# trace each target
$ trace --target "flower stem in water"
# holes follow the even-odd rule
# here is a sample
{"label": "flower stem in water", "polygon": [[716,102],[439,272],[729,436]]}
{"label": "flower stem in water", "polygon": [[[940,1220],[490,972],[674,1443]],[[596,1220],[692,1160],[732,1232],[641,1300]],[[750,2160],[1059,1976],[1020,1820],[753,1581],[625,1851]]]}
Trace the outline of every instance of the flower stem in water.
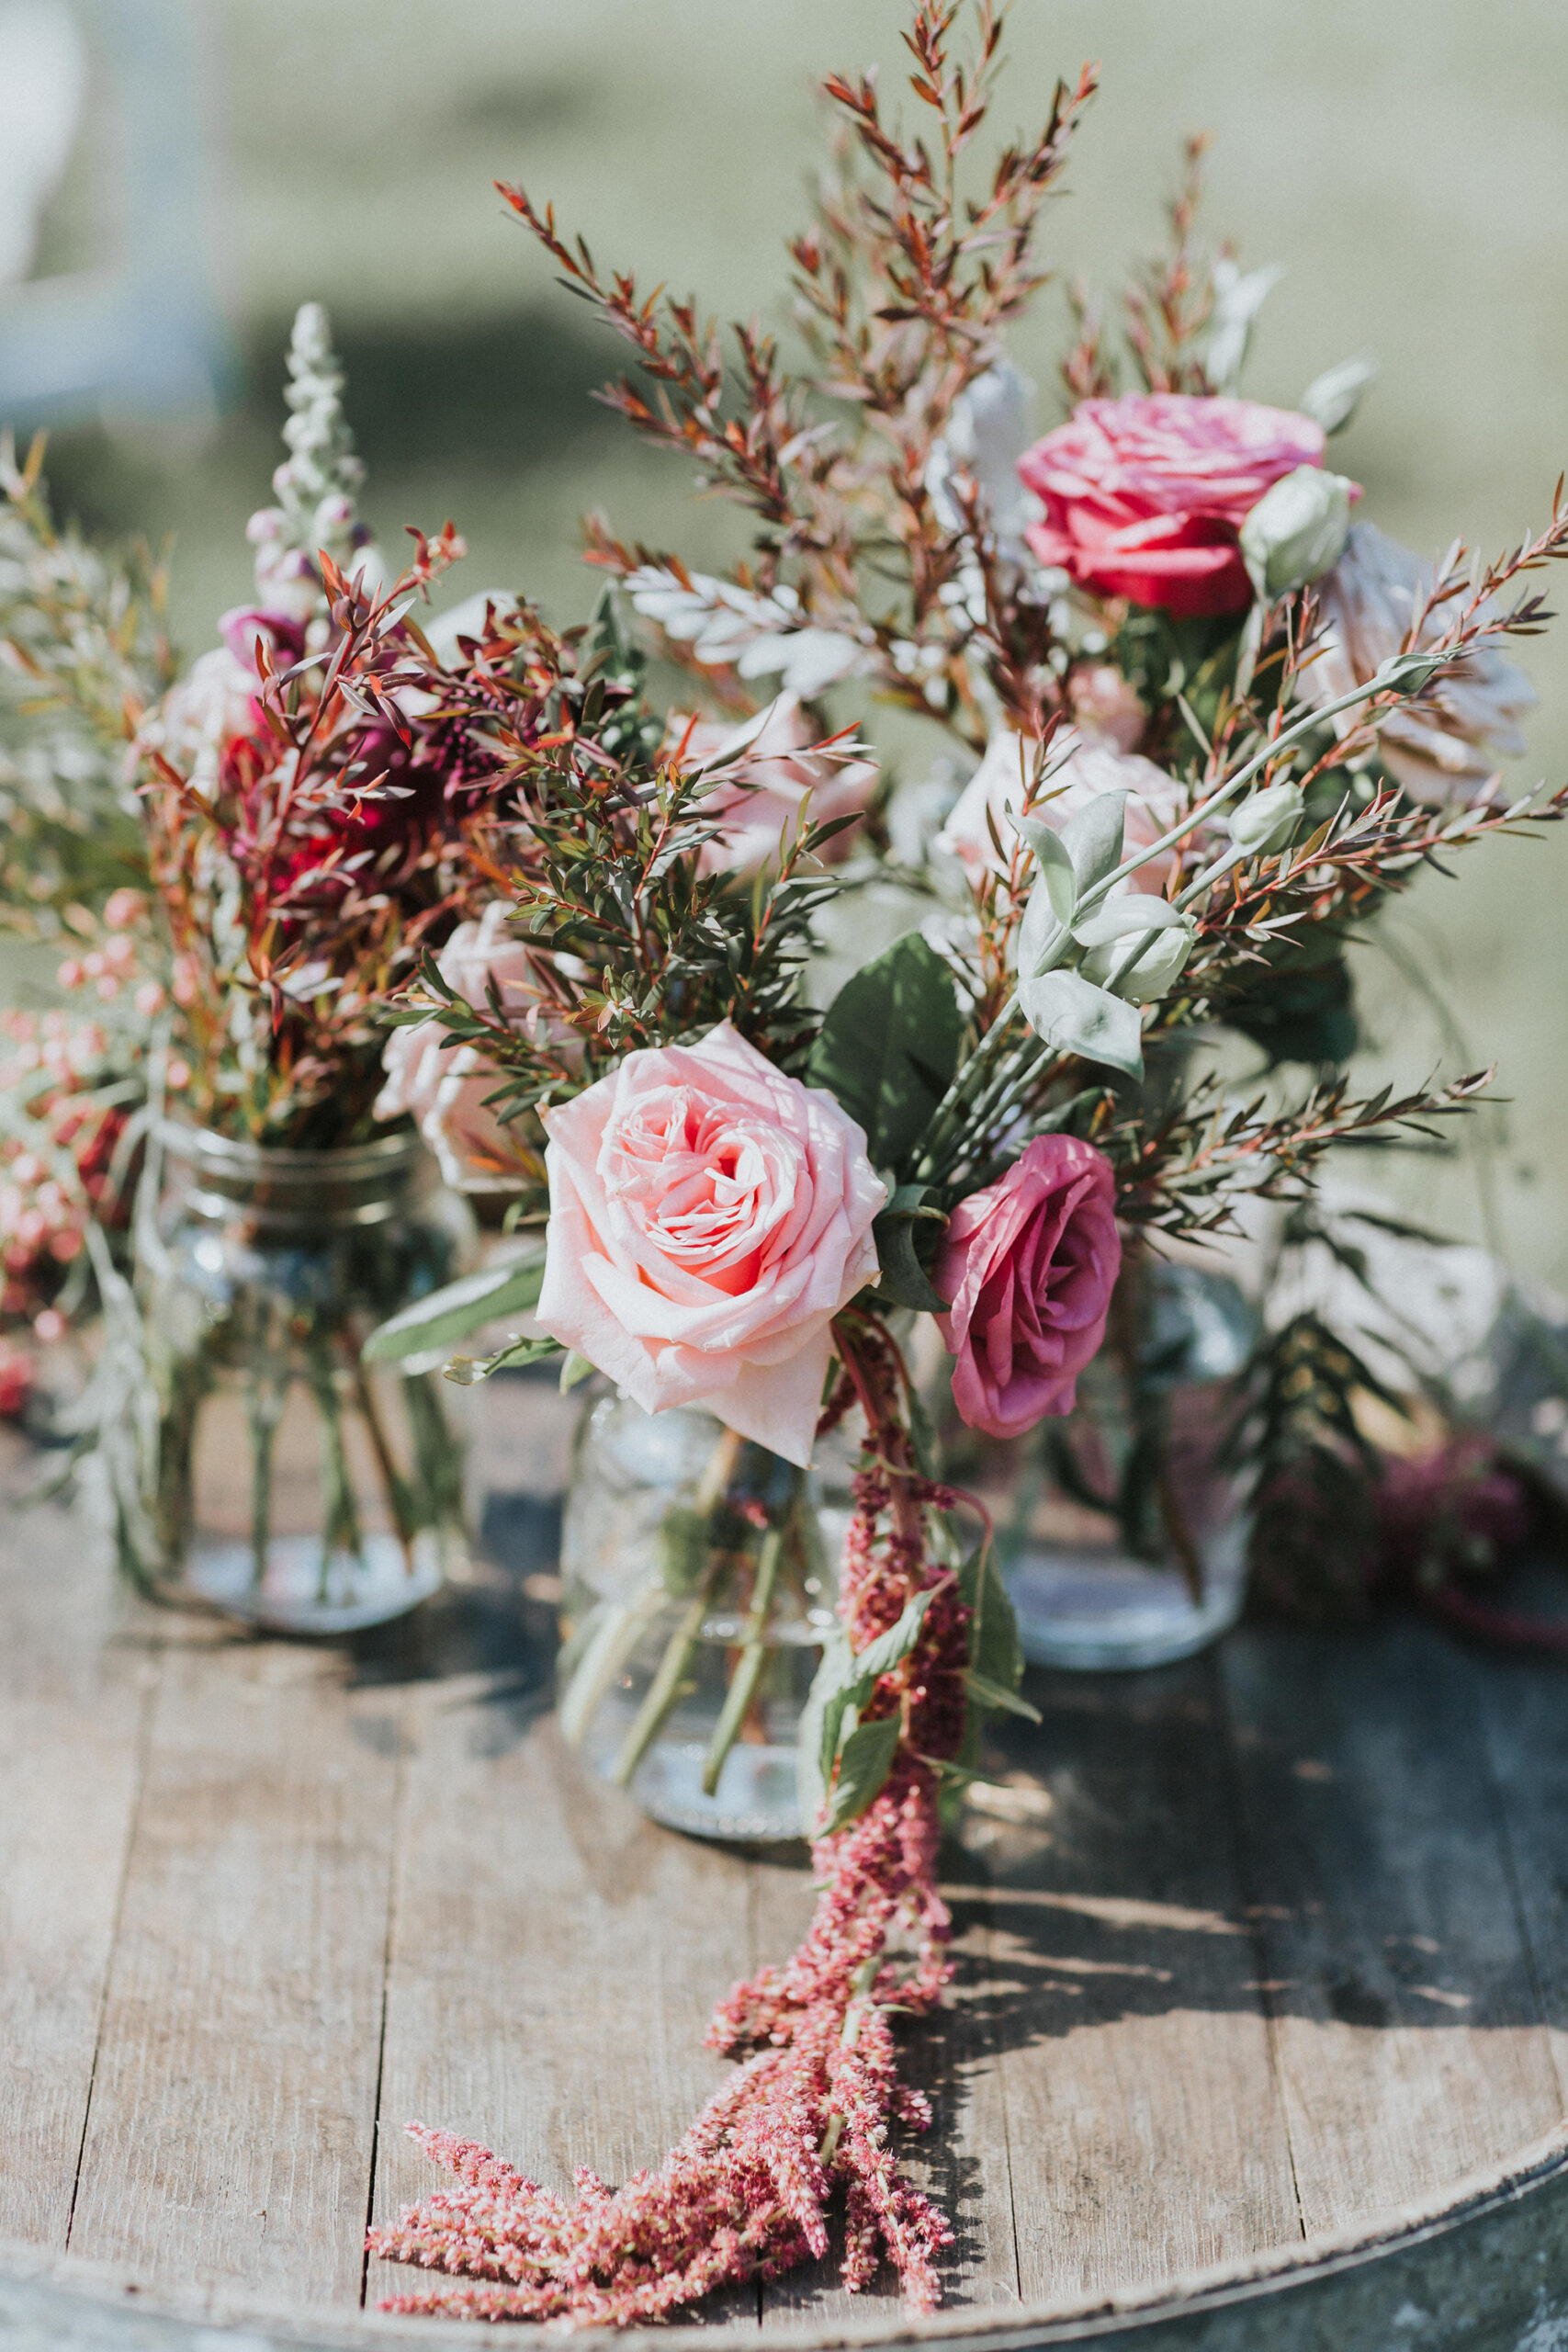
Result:
{"label": "flower stem in water", "polygon": [[773,1595],[784,1548],[784,1528],[775,1526],[768,1528],[760,1551],[751,1606],[746,1624],[742,1647],[705,1759],[702,1783],[705,1795],[714,1796],[726,1760],[751,1705],[767,1659],[766,1634],[773,1611]]}

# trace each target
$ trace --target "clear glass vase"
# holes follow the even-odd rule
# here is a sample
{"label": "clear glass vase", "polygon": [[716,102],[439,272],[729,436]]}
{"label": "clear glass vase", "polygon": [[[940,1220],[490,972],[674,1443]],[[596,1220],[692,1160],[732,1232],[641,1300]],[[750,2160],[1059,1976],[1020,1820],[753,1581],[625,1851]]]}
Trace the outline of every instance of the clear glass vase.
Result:
{"label": "clear glass vase", "polygon": [[1002,1450],[981,1475],[998,1516],[999,1554],[1027,1658],[1041,1665],[1089,1670],[1147,1668],[1192,1655],[1230,1628],[1243,1607],[1250,1527],[1247,1480],[1234,1460],[1238,1379],[1257,1337],[1254,1311],[1230,1278],[1190,1264],[1134,1262],[1120,1282],[1105,1344],[1077,1384],[1077,1409]]}
{"label": "clear glass vase", "polygon": [[398,1617],[436,1590],[464,1548],[463,1451],[452,1423],[453,1390],[431,1369],[367,1367],[359,1351],[375,1325],[465,1270],[475,1238],[468,1206],[443,1189],[420,1139],[400,1134],[344,1150],[276,1150],[169,1122],[159,1128],[138,1212],[135,1284],[145,1388],[125,1403],[115,1514],[122,1560],[139,1582],[160,1598],[203,1604],[272,1630],[333,1635]]}
{"label": "clear glass vase", "polygon": [[608,1396],[592,1404],[579,1430],[562,1535],[562,1646],[557,1680],[562,1733],[600,1777],[626,1788],[654,1819],[691,1834],[745,1842],[790,1839],[802,1834],[796,1790],[795,1736],[826,1631],[833,1622],[839,1549],[849,1518],[848,1450],[836,1448],[829,1473],[805,1472],[736,1435],[702,1408],[676,1408],[651,1417],[627,1399]]}

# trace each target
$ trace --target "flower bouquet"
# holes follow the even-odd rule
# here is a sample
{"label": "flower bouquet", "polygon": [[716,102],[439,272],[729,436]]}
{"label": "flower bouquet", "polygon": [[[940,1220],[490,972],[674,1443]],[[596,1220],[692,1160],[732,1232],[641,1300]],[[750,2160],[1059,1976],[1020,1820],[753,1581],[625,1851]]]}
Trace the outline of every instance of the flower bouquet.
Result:
{"label": "flower bouquet", "polygon": [[[68,1305],[101,1306],[105,1325],[96,1375],[71,1412],[82,1452],[94,1451],[123,1564],[146,1589],[299,1629],[332,1630],[398,1611],[432,1590],[460,1532],[459,1480],[449,1418],[429,1377],[372,1375],[359,1361],[364,1337],[390,1310],[448,1281],[463,1263],[468,1212],[439,1191],[417,1133],[378,1125],[384,1036],[379,1007],[427,950],[460,933],[504,763],[429,710],[404,671],[434,661],[412,608],[462,548],[449,529],[389,581],[354,506],[357,478],[323,313],[307,305],[290,348],[288,458],[274,478],[279,503],[253,517],[257,600],[223,616],[220,644],[181,673],[161,638],[157,578],[140,557],[116,563],[53,528],[34,458],[5,470],[0,611],[12,673],[39,727],[13,777],[26,858],[7,874],[6,914],[71,947],[58,975],[68,998],[95,1001],[93,1024],[52,1014],[29,1065],[39,1075],[5,1093],[9,1140],[22,1114],[52,1123],[53,1158],[20,1146],[11,1169],[36,1187],[9,1250],[69,1262],[85,1238],[93,1278]],[[63,1105],[44,1081],[62,1022],[73,1071],[112,1022],[118,1057],[113,1086]],[[127,1251],[92,1200],[112,1146],[117,1179],[140,1169]],[[32,1237],[62,1186],[67,1133],[77,1167],[73,1223]]]}
{"label": "flower bouquet", "polygon": [[[518,1223],[543,1245],[389,1323],[368,1350],[380,1362],[514,1327],[457,1379],[559,1354],[564,1384],[603,1373],[636,1430],[701,1411],[711,1420],[660,1539],[568,1645],[563,1708],[571,1731],[615,1684],[632,1691],[613,1771],[631,1781],[649,1741],[724,1652],[729,1677],[706,1760],[716,1777],[756,1716],[780,1598],[795,1535],[790,1487],[735,1474],[746,1449],[798,1469],[848,1427],[860,1447],[834,1614],[799,1721],[800,1794],[822,1896],[800,1951],[726,1997],[711,2036],[739,2065],[663,2165],[615,2189],[581,2172],[573,2205],[445,2132],[415,2132],[457,2185],[370,2239],[373,2252],[442,2274],[395,2308],[592,2324],[656,2320],[715,2288],[822,2256],[840,2190],[852,2290],[890,2260],[915,2311],[936,2302],[946,2221],[900,2174],[889,2135],[926,2111],[898,2079],[892,2022],[940,1998],[949,1924],[934,1877],[942,1818],[976,1774],[986,1712],[1021,1707],[1019,1641],[984,1507],[943,1475],[911,1360],[922,1327],[946,1346],[953,1418],[999,1442],[1064,1420],[1109,1354],[1134,1396],[1117,1508],[1191,1550],[1190,1497],[1145,1410],[1169,1253],[1224,1236],[1255,1202],[1310,1203],[1322,1156],[1340,1141],[1412,1135],[1471,1105],[1485,1079],[1359,1100],[1339,1069],[1354,1035],[1343,951],[1354,928],[1427,865],[1490,833],[1562,813],[1562,792],[1503,800],[1491,769],[1529,695],[1497,649],[1547,616],[1527,576],[1568,548],[1568,517],[1491,565],[1456,553],[1429,574],[1350,514],[1361,493],[1324,462],[1365,371],[1334,370],[1290,413],[1235,396],[1260,283],[1193,252],[1191,189],[1174,207],[1175,254],[1134,289],[1126,342],[1141,389],[1119,393],[1109,340],[1087,304],[1065,371],[1072,419],[1031,443],[1000,337],[1040,281],[1030,237],[1093,83],[1061,87],[1041,136],[970,172],[998,59],[999,19],[983,4],[961,60],[952,8],[919,5],[908,37],[926,137],[888,119],[871,78],[827,84],[850,133],[813,226],[791,248],[817,368],[797,377],[755,325],[735,329],[735,372],[695,308],[607,277],[518,188],[506,198],[643,368],[608,399],[754,516],[751,560],[720,579],[592,531],[591,555],[728,719],[668,718],[611,610],[566,637],[493,599],[445,670],[420,684],[454,724],[493,729],[518,798],[488,977],[430,958],[400,1001],[396,1068],[422,1070],[430,1121],[456,1076],[473,1117],[544,1135],[543,1170],[518,1185]],[[853,681],[941,721],[982,759],[930,842],[863,785],[869,750],[820,700]],[[911,921],[818,1012],[807,989],[813,938],[851,908],[876,846],[911,889]],[[1272,1459],[1293,1391],[1263,1353],[1222,1435],[1240,1461]],[[1201,1048],[1227,1028],[1314,1075],[1236,1087]],[[784,760],[849,801],[781,794]],[[759,678],[782,693],[747,717]]]}
{"label": "flower bouquet", "polygon": [[[590,554],[616,585],[590,627],[560,632],[511,597],[480,597],[427,634],[415,607],[457,548],[448,531],[387,586],[365,549],[320,314],[301,314],[281,504],[257,519],[258,599],[173,687],[150,566],[112,569],[51,530],[32,471],[9,473],[4,633],[31,695],[65,717],[46,781],[26,786],[46,850],[38,907],[70,928],[82,985],[130,989],[148,1023],[137,1291],[110,1285],[114,1495],[134,1562],[191,1549],[189,1480],[207,1396],[231,1381],[251,1475],[229,1596],[267,1587],[288,1414],[308,1399],[321,1467],[314,1622],[355,1622],[336,1564],[371,1563],[355,1452],[370,1465],[405,1576],[453,1492],[447,1442],[416,1371],[499,1325],[500,1343],[448,1367],[458,1383],[555,1356],[566,1385],[602,1374],[626,1443],[682,1425],[689,1440],[614,1589],[595,1589],[566,1647],[562,1713],[583,1736],[621,1703],[603,1767],[632,1785],[695,1690],[710,1694],[699,1794],[715,1802],[741,1752],[793,1738],[822,1897],[799,1951],[727,1996],[712,2037],[740,2064],[664,2164],[615,2189],[585,2172],[569,2205],[479,2148],[422,2133],[457,2186],[372,2238],[374,2251],[443,2275],[399,2299],[412,2310],[626,2325],[823,2254],[841,2194],[851,2289],[891,2261],[914,2310],[935,2304],[947,2222],[901,2174],[890,2134],[930,2117],[898,2075],[893,2019],[930,2011],[949,1974],[936,1863],[942,1817],[977,1774],[987,1713],[1021,1708],[1020,1642],[986,1508],[938,1458],[922,1364],[946,1351],[944,1421],[1003,1447],[1066,1429],[1099,1381],[1107,1464],[1076,1467],[1138,1553],[1207,1573],[1169,1371],[1195,1360],[1177,1271],[1269,1201],[1307,1215],[1323,1156],[1342,1141],[1431,1135],[1485,1080],[1358,1098],[1341,1069],[1355,1036],[1345,946],[1392,892],[1473,841],[1562,813],[1563,792],[1505,800],[1492,775],[1528,696],[1499,649],[1548,617],[1529,576],[1568,548],[1568,516],[1497,561],[1420,566],[1357,518],[1360,491],[1325,462],[1365,371],[1336,368],[1285,413],[1238,397],[1265,277],[1197,249],[1191,185],[1173,207],[1173,248],[1134,285],[1120,347],[1086,297],[1063,372],[1073,414],[1037,440],[1003,338],[1042,282],[1032,239],[1094,81],[1061,85],[1042,132],[979,161],[1001,51],[998,13],[918,1],[907,37],[923,133],[890,116],[871,76],[829,80],[846,136],[792,263],[812,359],[795,372],[757,326],[735,329],[733,363],[696,308],[607,276],[519,188],[507,200],[638,361],[610,402],[753,518],[749,559],[718,577],[592,529]],[[410,1156],[415,1130],[472,1187],[511,1194],[518,1254],[443,1288],[424,1242],[360,1279],[403,1222],[378,1154]],[[1279,1467],[1300,1395],[1294,1325],[1206,1433],[1211,1454]],[[868,691],[942,727],[976,767],[961,793],[934,773],[896,788],[843,706]],[[801,1485],[836,1442],[856,1459],[834,1600]],[[819,1008],[812,959],[892,886],[905,917]],[[129,861],[136,956],[112,947],[108,870],[76,882],[89,845]],[[370,1384],[404,1375],[416,1467],[400,1465]],[[1240,1085],[1213,1045],[1228,1032],[1269,1065]],[[133,744],[130,788],[94,749],[118,728]],[[649,652],[683,669],[681,708],[661,706]],[[345,1238],[325,1271],[300,1238],[326,1227]],[[1312,1377],[1352,1385],[1320,1349]]]}

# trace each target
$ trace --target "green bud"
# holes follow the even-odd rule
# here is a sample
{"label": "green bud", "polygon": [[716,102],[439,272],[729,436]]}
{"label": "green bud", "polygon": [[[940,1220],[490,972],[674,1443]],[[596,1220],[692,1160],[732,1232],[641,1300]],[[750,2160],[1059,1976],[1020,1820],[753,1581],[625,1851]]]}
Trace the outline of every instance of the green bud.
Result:
{"label": "green bud", "polygon": [[1240,528],[1240,546],[1249,577],[1259,598],[1268,604],[1325,573],[1337,561],[1348,532],[1350,481],[1314,466],[1301,466],[1274,483],[1248,513]]}
{"label": "green bud", "polygon": [[1228,828],[1234,845],[1252,855],[1264,855],[1283,847],[1303,813],[1303,791],[1293,783],[1276,784],[1244,799],[1229,816]]}

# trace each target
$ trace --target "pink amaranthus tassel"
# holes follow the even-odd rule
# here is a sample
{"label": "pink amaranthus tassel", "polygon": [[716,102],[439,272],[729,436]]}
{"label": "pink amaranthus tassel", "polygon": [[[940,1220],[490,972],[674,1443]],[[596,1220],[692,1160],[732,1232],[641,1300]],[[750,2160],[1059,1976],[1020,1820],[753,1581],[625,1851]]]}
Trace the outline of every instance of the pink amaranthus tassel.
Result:
{"label": "pink amaranthus tassel", "polygon": [[[459,2183],[368,2236],[372,2254],[452,2278],[389,2299],[382,2307],[398,2312],[620,2326],[658,2320],[721,2287],[773,2276],[829,2250],[829,2205],[841,2187],[848,2221],[843,2283],[854,2292],[890,2260],[912,2312],[930,2312],[942,2299],[936,2260],[953,2234],[943,2214],[902,2176],[888,2143],[891,2122],[928,2128],[929,2102],[899,2081],[889,2010],[929,2012],[949,1979],[950,1917],[936,1888],[938,1763],[955,1755],[963,1734],[968,1613],[953,1577],[928,1561],[924,1513],[956,1498],[916,1476],[897,1405],[899,1366],[876,1327],[846,1317],[839,1334],[846,1377],[829,1421],[857,1397],[866,1410],[869,1438],[842,1568],[840,1610],[856,1653],[896,1623],[911,1596],[933,1587],[916,1648],[877,1685],[862,1718],[900,1714],[902,1733],[889,1778],[866,1810],[812,1849],[821,1894],[810,1930],[790,1962],[736,1986],[717,2008],[707,2041],[741,2062],[658,2170],[639,2172],[615,2191],[580,2168],[575,2204],[556,2197],[476,2145],[417,2125],[410,2132]],[[902,1962],[889,1956],[896,1934],[914,1946]]]}

